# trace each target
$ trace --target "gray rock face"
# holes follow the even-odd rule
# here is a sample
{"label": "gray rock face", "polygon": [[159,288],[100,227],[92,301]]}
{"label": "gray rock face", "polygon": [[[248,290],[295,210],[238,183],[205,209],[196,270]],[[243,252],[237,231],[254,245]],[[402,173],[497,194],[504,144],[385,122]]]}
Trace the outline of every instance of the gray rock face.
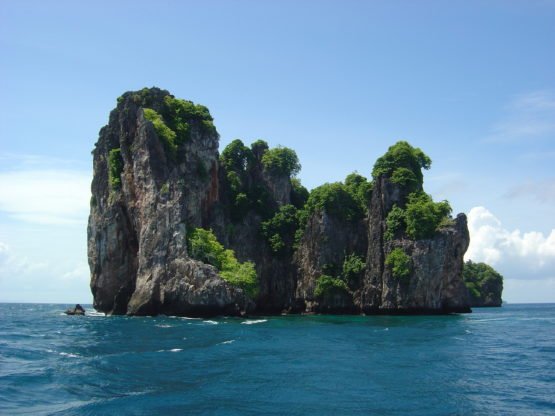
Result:
{"label": "gray rock face", "polygon": [[[360,254],[366,252],[367,240],[364,221],[354,222],[345,221],[331,216],[324,211],[311,216],[299,245],[299,248],[295,254],[295,259],[298,269],[298,280],[295,294],[296,302],[300,309],[309,312],[335,312],[340,313],[357,312],[353,302],[353,298],[351,293],[342,292],[334,293],[319,300],[314,294],[318,278],[326,273],[336,275],[340,273],[346,254],[356,253]],[[361,282],[355,282],[356,286]]]}
{"label": "gray rock face", "polygon": [[[169,92],[153,88],[124,94],[110,115],[108,126],[103,127],[93,152],[94,164],[91,207],[88,228],[88,253],[95,309],[110,314],[150,315],[161,314],[200,316],[224,314],[299,312],[348,313],[437,313],[469,311],[468,292],[462,280],[463,257],[469,242],[465,216],[461,214],[449,225],[429,239],[414,241],[400,236],[388,242],[384,238],[386,216],[393,205],[404,206],[409,191],[381,177],[375,181],[367,216],[364,220],[349,222],[322,211],[311,214],[296,251],[290,246],[285,255],[275,255],[261,233],[261,224],[266,214],[253,208],[238,220],[230,218],[230,191],[225,170],[219,163],[217,132],[194,115],[187,119],[187,139],[178,143],[176,155],[168,151],[168,144],[145,115],[145,107],[163,113]],[[224,246],[234,250],[239,261],[254,261],[259,279],[259,295],[251,300],[241,289],[232,286],[222,279],[215,268],[190,258],[187,249],[187,234],[191,227],[211,228]],[[276,210],[291,201],[291,181],[289,177],[266,173],[258,156],[242,179],[245,186],[266,198],[266,207]],[[339,276],[346,256],[356,254],[366,261],[365,270],[339,290],[317,297],[315,291],[318,279],[324,274]],[[386,257],[393,249],[401,247],[411,258],[412,272],[407,280],[396,279],[385,264]],[[114,173],[114,155],[116,151],[121,163],[118,171]]]}
{"label": "gray rock face", "polygon": [[[465,214],[459,214],[453,224],[436,233],[433,238],[415,241],[401,238],[386,242],[384,236],[387,214],[394,204],[405,206],[406,192],[400,187],[392,183],[384,176],[375,181],[370,210],[368,233],[369,242],[367,258],[367,269],[358,304],[365,313],[402,312],[426,313],[441,312],[470,312],[468,293],[462,279],[463,257],[468,247],[469,237]],[[385,265],[386,256],[395,248],[401,248],[411,257],[412,271],[408,279],[396,279]]]}
{"label": "gray rock face", "polygon": [[[94,307],[103,312],[117,314],[146,314],[169,313],[208,314],[245,311],[253,306],[240,289],[233,288],[219,277],[213,267],[188,259],[186,243],[187,225],[202,226],[207,219],[209,209],[218,197],[218,133],[201,130],[198,120],[189,120],[190,138],[178,148],[178,160],[172,160],[152,124],[145,119],[142,100],[148,100],[148,107],[159,111],[168,92],[151,88],[146,96],[137,98],[137,94],[126,93],[110,116],[109,124],[101,130],[99,139],[94,150],[94,176],[92,186],[93,197],[88,229],[88,249]],[[110,150],[120,148],[122,160],[121,185],[117,188],[110,183],[109,172]],[[199,175],[199,162],[208,171],[208,175]]]}

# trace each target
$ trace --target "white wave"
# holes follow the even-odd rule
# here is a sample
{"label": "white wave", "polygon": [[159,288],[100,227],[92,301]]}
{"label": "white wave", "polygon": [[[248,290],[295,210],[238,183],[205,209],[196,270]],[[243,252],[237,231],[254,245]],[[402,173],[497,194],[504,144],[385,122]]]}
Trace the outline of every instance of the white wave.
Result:
{"label": "white wave", "polygon": [[218,323],[218,322],[210,320],[206,320],[202,322],[205,323],[213,325],[217,325]]}
{"label": "white wave", "polygon": [[267,319],[260,319],[258,320],[247,320],[240,323],[243,324],[250,325],[255,324],[267,322]]}
{"label": "white wave", "polygon": [[164,324],[157,324],[154,326],[161,328],[169,328],[173,327],[172,325]]}
{"label": "white wave", "polygon": [[229,341],[225,341],[218,344],[219,345],[228,344],[230,344],[236,341],[234,340],[227,340]]}
{"label": "white wave", "polygon": [[189,320],[200,320],[203,318],[191,317],[177,317],[178,319]]}
{"label": "white wave", "polygon": [[77,354],[62,352],[60,352],[59,355],[65,356],[73,358],[78,358],[81,357]]}
{"label": "white wave", "polygon": [[183,350],[179,348],[173,348],[175,349],[171,349],[170,352],[178,352]]}
{"label": "white wave", "polygon": [[93,311],[89,311],[91,312],[86,312],[86,316],[103,317],[107,316],[106,315],[105,313],[101,312]]}

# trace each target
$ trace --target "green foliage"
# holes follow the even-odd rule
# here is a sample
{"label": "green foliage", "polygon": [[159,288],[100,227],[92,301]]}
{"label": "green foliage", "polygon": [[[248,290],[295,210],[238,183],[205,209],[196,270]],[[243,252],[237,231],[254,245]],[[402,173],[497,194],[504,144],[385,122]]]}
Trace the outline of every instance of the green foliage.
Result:
{"label": "green foliage", "polygon": [[358,199],[354,195],[350,193],[348,188],[340,182],[334,183],[327,183],[316,188],[311,191],[305,207],[305,218],[315,212],[320,212],[324,211],[331,215],[344,220],[351,221],[356,221],[364,218],[364,211],[361,207]]}
{"label": "green foliage", "polygon": [[243,289],[249,297],[254,298],[258,295],[258,278],[256,272],[254,263],[249,261],[241,263],[238,262],[232,250],[226,250],[226,255],[227,259],[224,263],[224,267],[220,274],[222,278],[232,285]]}
{"label": "green foliage", "polygon": [[[212,133],[216,133],[212,118],[207,108],[201,105],[196,105],[190,101],[177,99],[170,95],[165,95],[161,108],[155,104],[151,103],[150,90],[146,88],[133,95],[134,102],[143,107],[145,118],[152,123],[158,136],[163,142],[166,150],[172,160],[177,160],[178,150],[182,144],[190,140],[191,129],[190,122],[197,122],[203,132]],[[147,108],[152,104],[160,110],[158,111],[152,108]]]}
{"label": "green foliage", "polygon": [[302,209],[308,200],[309,194],[308,190],[303,186],[298,178],[291,178],[291,184],[292,186],[290,196],[291,204],[297,208]]}
{"label": "green foliage", "polygon": [[266,238],[273,252],[277,254],[290,254],[293,250],[295,235],[295,233],[299,225],[299,220],[297,210],[293,205],[283,205],[272,218],[262,223],[262,233]]}
{"label": "green foliage", "polygon": [[166,183],[164,183],[160,189],[160,194],[163,195],[167,195],[169,192],[169,185],[166,181]]}
{"label": "green foliage", "polygon": [[452,210],[448,202],[446,201],[435,203],[429,195],[422,192],[418,193],[413,193],[409,195],[408,202],[405,209],[406,232],[409,237],[416,240],[432,238],[439,226],[444,223],[445,218],[449,216]]}
{"label": "green foliage", "polygon": [[189,122],[194,121],[199,122],[201,129],[206,133],[216,133],[212,118],[207,107],[187,100],[177,99],[169,95],[164,97],[164,108],[163,113],[169,127],[176,133],[179,143],[183,143],[190,138],[190,127]]}
{"label": "green foliage", "polygon": [[124,166],[120,148],[116,148],[109,151],[108,162],[108,170],[109,182],[113,190],[119,190],[121,186],[121,175],[123,171]]}
{"label": "green foliage", "polygon": [[[431,165],[431,159],[419,148],[415,148],[405,141],[399,141],[388,149],[386,153],[377,160],[374,166],[372,174],[375,179],[382,175],[386,175],[394,178],[398,183],[421,187],[423,181],[422,168],[429,169]],[[406,169],[395,174],[395,171],[402,168]],[[407,170],[413,174],[414,178],[406,171]]]}
{"label": "green foliage", "polygon": [[266,150],[262,156],[262,163],[265,169],[270,172],[277,175],[295,176],[300,172],[301,166],[295,151],[289,148],[278,146],[278,147]]}
{"label": "green foliage", "polygon": [[347,190],[353,197],[358,203],[363,211],[367,211],[372,190],[372,182],[369,182],[366,177],[361,175],[356,172],[353,172],[347,176],[344,182],[345,186]]}
{"label": "green foliage", "polygon": [[177,137],[176,133],[166,125],[161,115],[154,110],[148,108],[144,108],[143,111],[145,118],[152,123],[155,130],[158,136],[162,141],[166,150],[169,154],[172,159],[176,157],[178,148]]}
{"label": "green foliage", "polygon": [[319,298],[329,296],[334,294],[343,292],[347,294],[349,290],[347,284],[343,280],[326,275],[322,275],[317,281],[314,293],[315,297]]}
{"label": "green foliage", "polygon": [[261,160],[264,154],[269,148],[268,144],[266,141],[262,140],[257,140],[251,144],[251,150],[253,155],[257,160]]}
{"label": "green foliage", "polygon": [[411,272],[411,258],[400,248],[396,248],[387,255],[385,262],[385,265],[388,266],[391,270],[393,277],[397,279],[404,279],[409,277]]}
{"label": "green foliage", "polygon": [[463,279],[474,302],[482,302],[487,299],[496,300],[500,305],[501,301],[501,295],[503,287],[503,276],[490,266],[484,263],[475,263],[469,260],[464,264],[463,273]]}
{"label": "green foliage", "polygon": [[221,243],[220,244],[212,231],[200,228],[196,228],[189,236],[189,255],[193,258],[216,267],[220,272],[221,277],[229,283],[240,288],[244,289],[249,296],[254,297],[257,295],[258,287],[258,280],[253,262],[238,262],[233,251],[225,249]]}
{"label": "green foliage", "polygon": [[396,205],[395,204],[388,214],[386,221],[386,229],[384,234],[384,238],[388,241],[394,239],[396,235],[400,230],[404,230],[406,226],[405,223],[405,211]]}
{"label": "green foliage", "polygon": [[253,156],[252,151],[247,147],[246,147],[240,139],[235,139],[224,149],[220,157],[220,164],[229,172],[233,171],[239,174],[246,171]]}
{"label": "green foliage", "polygon": [[393,171],[391,178],[392,182],[400,185],[414,191],[418,189],[419,182],[414,172],[407,168],[403,167],[399,167]]}
{"label": "green foliage", "polygon": [[[137,105],[144,107],[148,107],[152,102],[151,94],[150,89],[145,87],[139,91],[136,92],[132,94],[131,98],[133,102]],[[123,96],[118,98],[118,103],[122,102],[124,98]]]}
{"label": "green foliage", "polygon": [[346,256],[343,263],[342,274],[342,279],[350,285],[354,285],[359,282],[365,269],[366,265],[362,258],[353,253]]}

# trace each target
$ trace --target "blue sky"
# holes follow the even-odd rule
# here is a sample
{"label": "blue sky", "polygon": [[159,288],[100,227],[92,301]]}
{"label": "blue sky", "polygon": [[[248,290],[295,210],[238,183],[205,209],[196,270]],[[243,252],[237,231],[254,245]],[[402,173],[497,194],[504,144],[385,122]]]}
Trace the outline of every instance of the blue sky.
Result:
{"label": "blue sky", "polygon": [[400,138],[422,148],[433,160],[432,169],[425,173],[425,188],[437,199],[449,199],[455,211],[468,213],[472,242],[467,257],[488,262],[505,275],[505,299],[510,302],[555,301],[555,1],[502,1],[111,1],[79,2],[75,1],[0,1],[0,229],[0,301],[90,302],[85,235],[92,167],[91,150],[119,94],[146,86],[159,86],[179,97],[209,106],[221,137],[221,148],[237,137],[249,143],[259,138],[296,149],[303,166],[300,177],[307,188],[342,179],[354,169],[368,177],[375,160]]}

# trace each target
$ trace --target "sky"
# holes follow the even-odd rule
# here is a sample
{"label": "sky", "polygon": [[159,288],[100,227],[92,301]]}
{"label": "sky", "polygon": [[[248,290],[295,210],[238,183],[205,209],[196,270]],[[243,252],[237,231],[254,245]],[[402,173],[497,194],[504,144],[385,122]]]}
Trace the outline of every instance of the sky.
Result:
{"label": "sky", "polygon": [[454,211],[468,214],[471,244],[465,258],[490,264],[505,277],[504,299],[508,302],[555,302],[555,29],[555,0],[474,1],[315,1],[212,1],[58,1],[0,0],[0,302],[34,302],[91,303],[86,245],[86,233],[92,173],[92,149],[120,94],[154,85],[209,108],[221,137],[220,149],[237,137],[248,143],[258,139],[295,149],[302,164],[300,179],[309,189],[326,182],[340,181],[353,171],[369,177],[374,161],[398,140],[406,140],[429,155],[434,163],[425,174],[425,190],[437,200],[449,199]]}

